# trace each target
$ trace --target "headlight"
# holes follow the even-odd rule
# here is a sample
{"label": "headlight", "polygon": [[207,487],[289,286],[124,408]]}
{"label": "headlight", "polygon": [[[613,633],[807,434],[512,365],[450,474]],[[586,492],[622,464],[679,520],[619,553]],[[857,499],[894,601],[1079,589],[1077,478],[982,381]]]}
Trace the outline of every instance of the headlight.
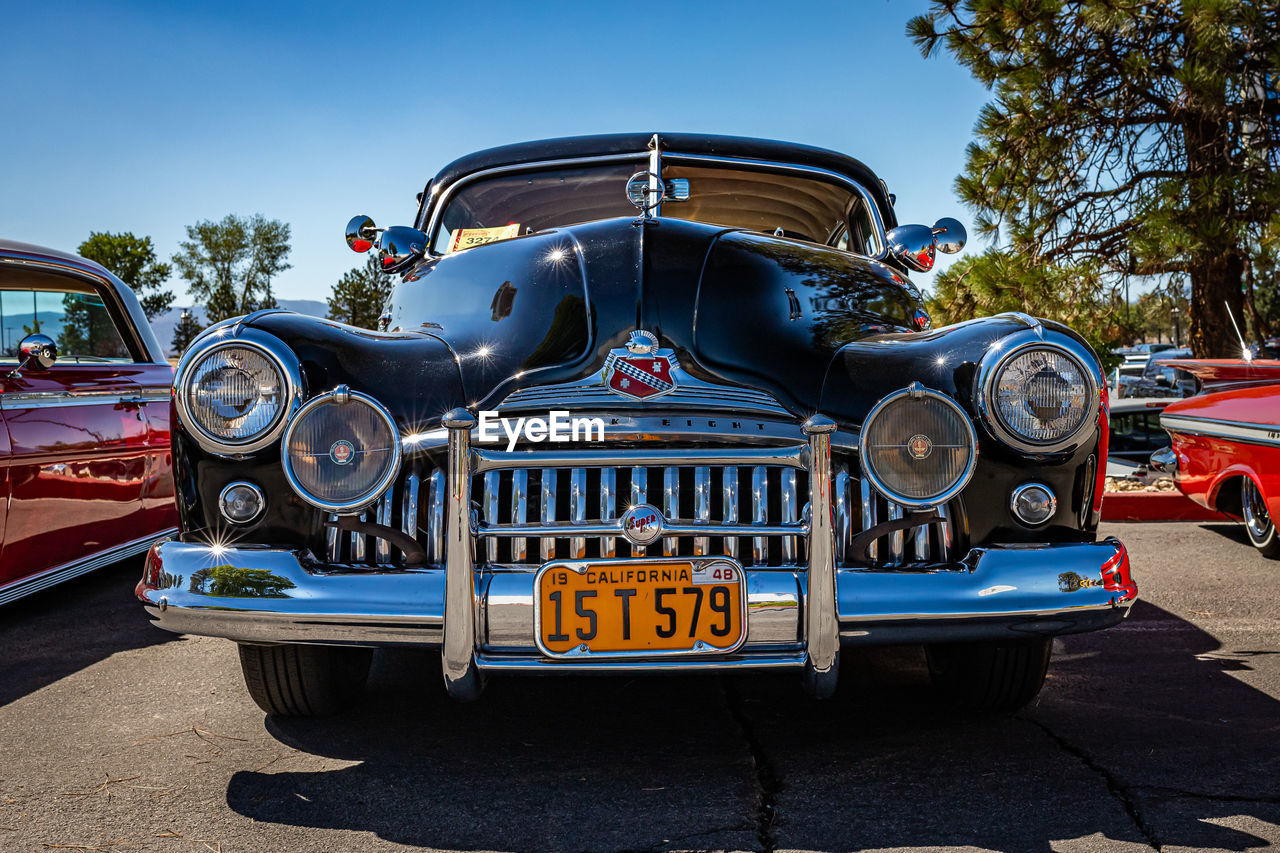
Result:
{"label": "headlight", "polygon": [[389,486],[399,470],[402,452],[399,433],[386,409],[369,396],[341,387],[308,402],[289,423],[283,438],[282,462],[287,479],[300,497],[319,508],[340,513],[357,513],[376,500]]}
{"label": "headlight", "polygon": [[863,425],[859,448],[863,473],[888,500],[908,506],[931,506],[945,502],[962,490],[972,475],[976,461],[976,438],[970,419],[962,409],[947,396],[914,383],[909,387],[888,395],[873,408]]}
{"label": "headlight", "polygon": [[1061,348],[1048,345],[1032,345],[1015,349],[1002,358],[986,378],[982,393],[986,418],[996,435],[1010,445],[1028,452],[1052,452],[1066,448],[1075,436],[1092,421],[1097,412],[1098,396],[1096,381],[1080,359]]}
{"label": "headlight", "polygon": [[184,423],[205,450],[225,455],[249,453],[266,447],[279,437],[291,408],[296,405],[299,381],[297,370],[291,372],[284,364],[292,355],[275,339],[265,341],[237,338],[190,349],[179,366],[176,384],[176,401]]}

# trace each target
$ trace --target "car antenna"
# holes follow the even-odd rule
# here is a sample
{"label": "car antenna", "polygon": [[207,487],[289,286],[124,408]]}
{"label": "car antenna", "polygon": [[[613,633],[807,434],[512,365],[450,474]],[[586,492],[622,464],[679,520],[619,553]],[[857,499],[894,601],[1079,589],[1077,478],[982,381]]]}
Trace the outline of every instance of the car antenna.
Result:
{"label": "car antenna", "polygon": [[1235,319],[1228,302],[1224,299],[1224,306],[1236,332],[1241,347],[1242,357],[1247,362],[1252,361],[1252,354],[1249,348],[1246,344]]}

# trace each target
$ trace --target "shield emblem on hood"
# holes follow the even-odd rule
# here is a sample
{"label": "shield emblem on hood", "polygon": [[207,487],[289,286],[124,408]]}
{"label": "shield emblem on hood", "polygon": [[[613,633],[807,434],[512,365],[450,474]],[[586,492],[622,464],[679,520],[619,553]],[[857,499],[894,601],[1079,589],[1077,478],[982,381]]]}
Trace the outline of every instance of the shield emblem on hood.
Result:
{"label": "shield emblem on hood", "polygon": [[642,400],[660,396],[675,390],[677,384],[673,372],[677,365],[672,350],[658,349],[656,337],[652,333],[636,331],[632,333],[632,337],[627,346],[612,350],[606,360],[602,375],[606,386],[615,393],[636,400]]}

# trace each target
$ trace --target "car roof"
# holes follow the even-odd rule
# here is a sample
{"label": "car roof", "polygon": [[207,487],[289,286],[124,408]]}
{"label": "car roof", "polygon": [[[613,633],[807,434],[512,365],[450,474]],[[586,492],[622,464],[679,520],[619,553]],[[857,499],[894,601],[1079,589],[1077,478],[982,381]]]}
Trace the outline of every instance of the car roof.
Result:
{"label": "car roof", "polygon": [[[838,173],[854,179],[870,193],[880,208],[887,229],[896,225],[896,219],[884,185],[871,169],[857,159],[835,151],[806,145],[763,139],[718,135],[679,133],[657,133],[661,150],[670,152],[777,162],[808,166]],[[567,137],[525,142],[486,149],[464,156],[443,167],[431,182],[436,191],[468,175],[493,168],[551,160],[636,153],[647,150],[655,134],[650,132]]]}

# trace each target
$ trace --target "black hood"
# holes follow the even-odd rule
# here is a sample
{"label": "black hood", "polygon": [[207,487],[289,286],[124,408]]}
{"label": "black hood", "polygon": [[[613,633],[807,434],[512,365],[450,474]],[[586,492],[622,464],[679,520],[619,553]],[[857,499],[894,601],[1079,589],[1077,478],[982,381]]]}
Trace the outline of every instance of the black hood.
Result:
{"label": "black hood", "polygon": [[655,332],[664,347],[673,347],[684,370],[706,380],[767,390],[799,416],[817,410],[828,365],[841,344],[873,333],[908,330],[920,303],[917,291],[903,276],[883,264],[815,244],[667,218],[640,225],[626,218],[589,223],[478,247],[462,253],[424,261],[407,274],[393,298],[392,331],[424,331],[446,342],[456,355],[468,404],[491,408],[517,388],[583,379],[600,369],[610,349],[621,347],[636,328]]}

